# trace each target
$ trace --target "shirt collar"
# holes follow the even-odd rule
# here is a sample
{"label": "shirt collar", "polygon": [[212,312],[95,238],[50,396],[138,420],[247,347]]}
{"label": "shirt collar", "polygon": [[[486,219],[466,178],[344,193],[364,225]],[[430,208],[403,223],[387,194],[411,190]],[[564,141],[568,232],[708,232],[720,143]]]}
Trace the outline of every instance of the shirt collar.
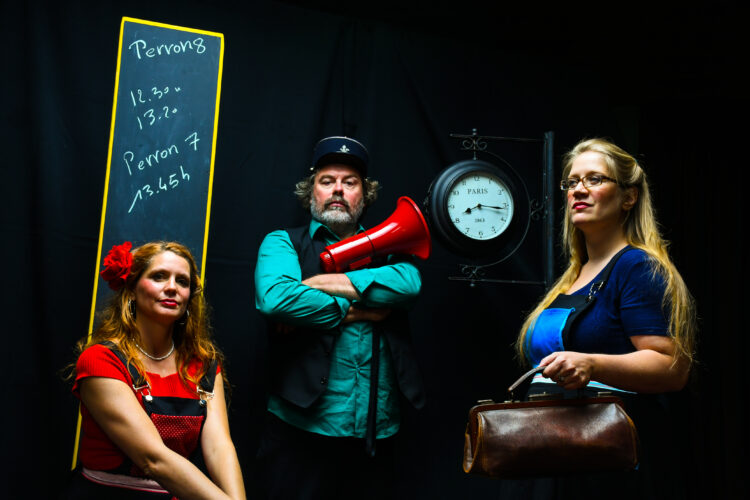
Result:
{"label": "shirt collar", "polygon": [[[313,239],[318,231],[323,231],[330,238],[338,241],[341,239],[326,226],[317,220],[313,219],[310,224],[309,229],[309,235]],[[364,228],[360,224],[356,233],[357,234],[364,232]]]}

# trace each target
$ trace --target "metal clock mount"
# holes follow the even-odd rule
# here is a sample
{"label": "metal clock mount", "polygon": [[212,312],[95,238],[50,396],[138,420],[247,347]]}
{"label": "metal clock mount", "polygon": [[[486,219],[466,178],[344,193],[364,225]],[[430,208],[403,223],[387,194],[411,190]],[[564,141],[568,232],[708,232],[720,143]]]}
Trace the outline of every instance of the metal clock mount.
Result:
{"label": "metal clock mount", "polygon": [[[532,139],[480,136],[474,128],[471,135],[454,134],[450,136],[461,140],[461,150],[472,152],[472,158],[455,163],[442,170],[430,185],[424,205],[433,235],[452,253],[475,261],[470,264],[460,264],[461,276],[448,279],[469,281],[471,286],[478,282],[548,285],[553,280],[552,248],[553,218],[552,154],[553,132],[547,132],[543,139]],[[484,277],[486,269],[504,261],[513,255],[526,239],[532,221],[544,220],[544,282],[489,279]],[[542,181],[544,201],[531,200],[524,180],[505,159],[487,149],[487,141],[534,142],[544,145]]]}

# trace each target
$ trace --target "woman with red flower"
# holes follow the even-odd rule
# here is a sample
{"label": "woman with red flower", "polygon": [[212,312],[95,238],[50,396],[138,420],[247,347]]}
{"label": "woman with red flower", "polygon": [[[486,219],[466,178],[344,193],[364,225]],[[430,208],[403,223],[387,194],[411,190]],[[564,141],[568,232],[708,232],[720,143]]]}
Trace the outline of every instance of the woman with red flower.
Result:
{"label": "woman with red flower", "polygon": [[80,353],[75,368],[74,392],[81,400],[80,474],[76,474],[67,498],[196,498],[245,498],[242,474],[229,431],[221,366],[222,356],[210,339],[207,311],[195,262],[187,247],[175,242],[155,242],[142,245],[131,252],[131,242],[114,247],[105,258],[101,275],[116,293],[110,304],[103,312],[100,324],[92,336],[81,340],[78,345]]}

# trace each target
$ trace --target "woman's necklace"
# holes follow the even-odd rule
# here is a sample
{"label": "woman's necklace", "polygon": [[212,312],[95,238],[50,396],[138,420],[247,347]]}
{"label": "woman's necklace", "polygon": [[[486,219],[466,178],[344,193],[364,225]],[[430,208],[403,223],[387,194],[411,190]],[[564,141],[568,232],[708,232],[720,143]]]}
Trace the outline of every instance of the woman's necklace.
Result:
{"label": "woman's necklace", "polygon": [[143,349],[141,348],[137,342],[134,342],[135,345],[140,352],[150,359],[156,361],[161,361],[168,358],[173,352],[175,348],[175,345],[173,339],[171,348],[168,353],[163,356],[159,357],[153,356],[148,353]]}

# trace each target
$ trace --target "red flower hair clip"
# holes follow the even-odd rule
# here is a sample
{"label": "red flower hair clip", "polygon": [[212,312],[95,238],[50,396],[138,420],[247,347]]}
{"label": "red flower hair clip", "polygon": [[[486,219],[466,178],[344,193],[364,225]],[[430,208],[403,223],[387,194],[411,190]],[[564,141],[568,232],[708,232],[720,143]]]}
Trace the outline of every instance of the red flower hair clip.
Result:
{"label": "red flower hair clip", "polygon": [[117,291],[123,287],[132,267],[132,255],[130,251],[132,247],[132,243],[127,241],[120,245],[114,245],[105,258],[103,262],[105,269],[100,272],[100,276],[106,281],[111,289]]}

